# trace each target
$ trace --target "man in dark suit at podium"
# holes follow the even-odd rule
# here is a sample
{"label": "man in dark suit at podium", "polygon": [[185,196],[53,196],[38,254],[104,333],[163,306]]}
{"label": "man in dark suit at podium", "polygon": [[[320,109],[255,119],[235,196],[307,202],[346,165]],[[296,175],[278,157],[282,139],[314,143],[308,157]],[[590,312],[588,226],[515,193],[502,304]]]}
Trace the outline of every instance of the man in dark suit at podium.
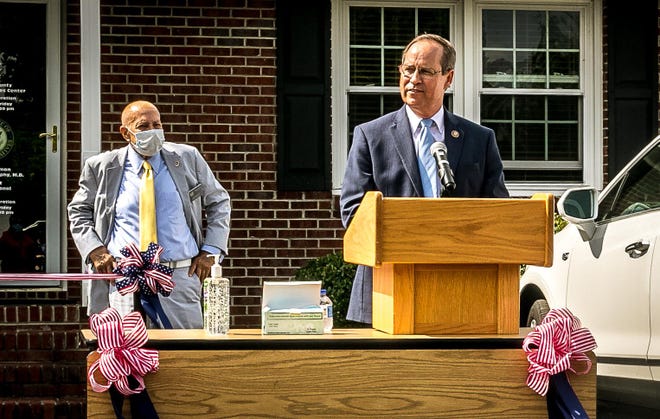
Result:
{"label": "man in dark suit at podium", "polygon": [[[456,53],[453,45],[447,40],[435,34],[423,34],[412,40],[403,51],[400,73],[400,92],[404,105],[398,110],[355,127],[352,145],[349,154],[340,199],[342,221],[345,227],[349,225],[366,192],[378,190],[386,197],[492,197],[507,198],[509,194],[504,183],[503,167],[493,130],[453,114],[443,107],[444,94],[453,81]],[[347,319],[365,323],[372,323],[372,268],[359,265],[353,284]],[[453,184],[439,178],[435,161],[428,148],[434,141],[446,144],[445,156],[453,173]]]}

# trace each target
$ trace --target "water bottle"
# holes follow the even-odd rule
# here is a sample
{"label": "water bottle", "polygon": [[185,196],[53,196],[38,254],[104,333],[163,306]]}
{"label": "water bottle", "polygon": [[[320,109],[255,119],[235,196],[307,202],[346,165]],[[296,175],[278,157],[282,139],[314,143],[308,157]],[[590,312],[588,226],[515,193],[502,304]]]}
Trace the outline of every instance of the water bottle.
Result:
{"label": "water bottle", "polygon": [[326,289],[321,289],[320,296],[320,305],[323,310],[323,325],[324,333],[331,333],[333,328],[333,304],[331,300],[327,295]]}

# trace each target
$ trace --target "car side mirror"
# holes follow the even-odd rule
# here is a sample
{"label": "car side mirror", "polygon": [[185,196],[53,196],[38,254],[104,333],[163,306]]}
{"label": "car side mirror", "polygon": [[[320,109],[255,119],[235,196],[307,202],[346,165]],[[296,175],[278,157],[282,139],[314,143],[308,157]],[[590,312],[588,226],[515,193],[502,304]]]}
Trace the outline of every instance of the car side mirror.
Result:
{"label": "car side mirror", "polygon": [[598,193],[594,187],[584,187],[582,188],[575,188],[567,190],[561,197],[557,204],[557,209],[560,215],[567,221],[576,225],[581,232],[583,239],[588,240],[592,238],[595,231],[595,221],[598,211]]}

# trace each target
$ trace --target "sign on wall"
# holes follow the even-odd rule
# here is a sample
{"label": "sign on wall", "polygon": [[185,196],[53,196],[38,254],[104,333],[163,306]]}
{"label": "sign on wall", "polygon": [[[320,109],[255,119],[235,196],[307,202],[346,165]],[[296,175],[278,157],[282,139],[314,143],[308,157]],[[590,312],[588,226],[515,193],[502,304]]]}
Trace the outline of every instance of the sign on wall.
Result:
{"label": "sign on wall", "polygon": [[46,8],[44,4],[0,3],[0,272],[43,272],[45,268],[46,186],[46,142],[38,136],[44,126],[46,107]]}

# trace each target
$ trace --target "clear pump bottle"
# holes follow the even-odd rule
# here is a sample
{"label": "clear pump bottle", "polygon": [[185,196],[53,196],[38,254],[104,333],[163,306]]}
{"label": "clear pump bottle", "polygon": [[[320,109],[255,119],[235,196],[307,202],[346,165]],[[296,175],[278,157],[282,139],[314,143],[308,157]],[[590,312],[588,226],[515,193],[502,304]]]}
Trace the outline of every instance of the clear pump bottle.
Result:
{"label": "clear pump bottle", "polygon": [[211,335],[224,335],[228,333],[230,322],[230,288],[229,279],[222,277],[222,268],[219,262],[220,255],[209,255],[209,257],[214,257],[215,261],[211,268],[211,276],[205,279],[203,285],[203,320],[205,332]]}

